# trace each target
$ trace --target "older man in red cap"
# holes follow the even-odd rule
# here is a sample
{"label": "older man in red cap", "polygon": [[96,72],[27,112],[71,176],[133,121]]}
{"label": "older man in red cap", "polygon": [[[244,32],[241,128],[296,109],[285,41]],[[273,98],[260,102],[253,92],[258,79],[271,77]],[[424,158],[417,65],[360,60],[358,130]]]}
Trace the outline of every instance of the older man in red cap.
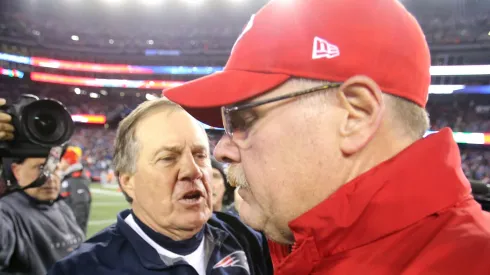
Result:
{"label": "older man in red cap", "polygon": [[396,0],[272,0],[251,18],[235,44],[225,70],[164,92],[166,97],[182,105],[201,121],[213,126],[224,125],[226,132],[215,149],[216,159],[230,163],[229,180],[240,187],[239,195],[244,199],[239,211],[244,221],[276,242],[290,246],[285,250],[273,244],[271,248],[277,274],[488,274],[490,269],[490,218],[472,197],[470,186],[461,169],[459,151],[449,128],[424,138],[430,122],[425,109],[430,81],[430,53],[423,33],[415,18]]}

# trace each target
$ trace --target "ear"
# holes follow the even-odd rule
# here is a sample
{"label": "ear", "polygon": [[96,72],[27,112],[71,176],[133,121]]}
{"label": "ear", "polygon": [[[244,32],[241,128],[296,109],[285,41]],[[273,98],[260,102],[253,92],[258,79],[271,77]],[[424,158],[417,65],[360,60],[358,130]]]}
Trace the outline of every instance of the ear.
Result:
{"label": "ear", "polygon": [[134,195],[135,192],[133,176],[132,176],[128,174],[124,173],[120,175],[119,175],[118,179],[121,187],[126,194],[134,200],[135,194]]}
{"label": "ear", "polygon": [[347,155],[353,154],[365,147],[374,136],[381,124],[385,108],[380,88],[373,80],[365,76],[354,76],[343,83],[337,92],[337,97],[340,103],[340,107],[346,111],[346,115],[340,125],[340,133],[341,139],[340,144],[342,152]]}
{"label": "ear", "polygon": [[20,166],[21,164],[16,163],[12,163],[11,166],[11,170],[12,174],[17,181],[17,182],[19,181],[20,171],[19,171],[21,166]]}

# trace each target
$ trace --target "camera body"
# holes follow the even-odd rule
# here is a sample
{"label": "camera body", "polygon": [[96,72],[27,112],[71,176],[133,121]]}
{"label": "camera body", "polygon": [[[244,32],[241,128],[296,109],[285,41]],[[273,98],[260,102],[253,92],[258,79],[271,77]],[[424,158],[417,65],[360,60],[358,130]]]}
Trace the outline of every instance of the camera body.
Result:
{"label": "camera body", "polygon": [[[6,195],[16,191],[39,187],[45,183],[55,171],[65,148],[74,131],[74,123],[70,114],[62,103],[56,100],[50,99],[40,99],[34,95],[24,94],[15,104],[1,106],[0,110],[9,114],[12,118],[11,122],[15,129],[13,141],[6,141],[0,142],[0,198]],[[24,159],[26,158],[46,158],[46,161],[40,174],[37,179],[27,186],[22,187],[18,186],[11,173],[10,166],[15,159]]]}
{"label": "camera body", "polygon": [[64,145],[71,137],[74,131],[74,123],[70,114],[62,103],[56,100],[50,99],[41,99],[34,95],[24,94],[20,98],[16,103],[9,105],[5,105],[0,107],[2,111],[12,116],[12,124],[15,128],[14,141],[0,142],[0,158],[14,158],[47,157],[53,147]]}

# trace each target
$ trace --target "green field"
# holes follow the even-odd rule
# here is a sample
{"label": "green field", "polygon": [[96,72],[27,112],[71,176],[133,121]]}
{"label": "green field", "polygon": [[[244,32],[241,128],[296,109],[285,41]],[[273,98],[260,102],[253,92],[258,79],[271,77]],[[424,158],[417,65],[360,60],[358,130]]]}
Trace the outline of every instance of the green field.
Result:
{"label": "green field", "polygon": [[128,204],[125,200],[122,193],[113,188],[104,188],[99,184],[93,184],[90,186],[92,197],[92,202],[90,216],[87,233],[87,239],[104,228],[112,224],[116,221],[116,216],[121,210],[129,208]]}

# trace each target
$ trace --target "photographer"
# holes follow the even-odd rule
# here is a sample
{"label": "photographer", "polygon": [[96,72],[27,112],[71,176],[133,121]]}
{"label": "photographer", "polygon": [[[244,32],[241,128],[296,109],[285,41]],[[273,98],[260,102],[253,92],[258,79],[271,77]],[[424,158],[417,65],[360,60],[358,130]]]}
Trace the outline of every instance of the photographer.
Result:
{"label": "photographer", "polygon": [[[72,212],[66,203],[59,199],[60,187],[60,173],[55,171],[47,177],[40,177],[46,163],[46,158],[5,158],[2,154],[3,175],[4,179],[15,184],[19,188],[0,199],[0,274],[46,274],[48,269],[53,263],[62,258],[75,249],[84,239],[83,233],[78,225]],[[0,140],[12,140],[14,127],[10,123],[12,117],[0,111]],[[22,189],[36,182],[38,187]],[[6,104],[4,100],[0,100],[0,105]]]}
{"label": "photographer", "polygon": [[[60,189],[60,176],[52,175],[42,187],[28,189],[10,194],[0,199],[0,271],[5,271],[11,273],[46,274],[48,268],[55,262],[65,256],[77,247],[84,240],[84,234],[78,225],[72,212],[68,205],[63,201],[58,200]],[[26,158],[28,159],[13,160],[11,165],[12,179],[16,180],[19,186],[23,187],[36,180],[45,161],[45,158]]]}

